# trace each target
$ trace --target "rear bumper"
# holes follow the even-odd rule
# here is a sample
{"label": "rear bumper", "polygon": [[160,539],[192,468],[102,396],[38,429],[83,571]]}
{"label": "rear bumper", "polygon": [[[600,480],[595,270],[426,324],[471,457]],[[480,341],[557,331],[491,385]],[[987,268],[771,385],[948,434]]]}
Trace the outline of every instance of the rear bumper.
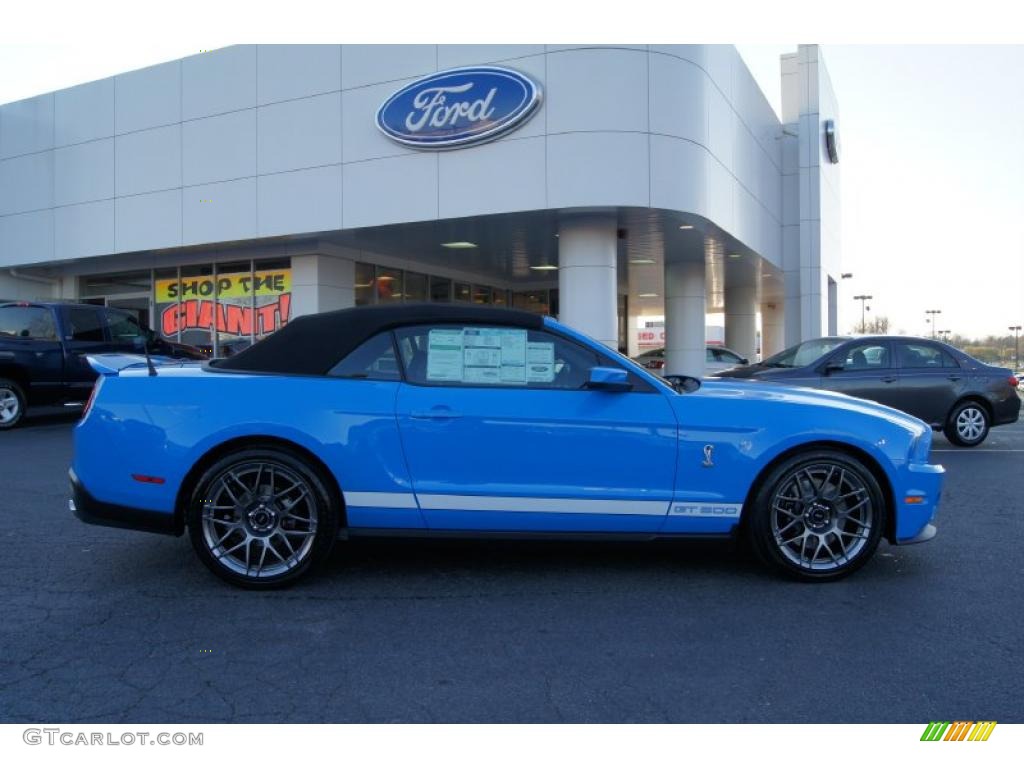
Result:
{"label": "rear bumper", "polygon": [[1021,407],[1021,399],[1014,390],[1011,396],[1000,402],[993,404],[993,426],[997,426],[1014,423],[1018,421],[1020,417]]}
{"label": "rear bumper", "polygon": [[89,524],[173,535],[181,535],[182,531],[176,523],[174,515],[103,502],[94,498],[83,485],[73,470],[69,470],[70,494],[68,505],[70,510],[82,521]]}

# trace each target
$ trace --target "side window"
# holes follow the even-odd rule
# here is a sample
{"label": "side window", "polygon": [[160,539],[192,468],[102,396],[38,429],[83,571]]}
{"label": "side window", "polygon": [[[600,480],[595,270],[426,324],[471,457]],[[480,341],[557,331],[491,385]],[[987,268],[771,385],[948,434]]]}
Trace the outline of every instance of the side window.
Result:
{"label": "side window", "polygon": [[434,325],[405,328],[397,331],[398,346],[408,381],[415,384],[521,387],[543,389],[582,389],[586,383],[590,368],[601,364],[597,354],[578,344],[543,331],[514,328],[475,326]]}
{"label": "side window", "polygon": [[719,362],[739,365],[741,361],[740,357],[726,350],[715,350],[716,357]]}
{"label": "side window", "polygon": [[899,342],[897,346],[897,353],[901,368],[922,368],[926,369],[955,368],[959,367],[954,358],[942,349],[938,347],[923,343],[917,343]]}
{"label": "side window", "polygon": [[347,355],[328,371],[328,376],[343,378],[382,381],[397,381],[401,378],[390,331],[386,331],[378,334],[363,343]]}
{"label": "side window", "polygon": [[112,310],[104,310],[105,319],[108,326],[111,338],[115,342],[127,342],[143,335],[141,327],[136,319],[129,314]]}
{"label": "side window", "polygon": [[72,307],[67,309],[68,327],[72,341],[95,342],[105,341],[103,327],[99,312],[94,309]]}
{"label": "side window", "polygon": [[44,307],[30,307],[11,306],[0,308],[0,337],[7,337],[42,340],[57,340],[56,329],[51,310]]}
{"label": "side window", "polygon": [[887,345],[882,344],[870,343],[853,346],[846,351],[845,359],[841,358],[845,370],[867,370],[887,368],[891,367]]}
{"label": "side window", "polygon": [[716,356],[715,351],[709,348],[706,348],[706,362],[711,363],[716,361]]}

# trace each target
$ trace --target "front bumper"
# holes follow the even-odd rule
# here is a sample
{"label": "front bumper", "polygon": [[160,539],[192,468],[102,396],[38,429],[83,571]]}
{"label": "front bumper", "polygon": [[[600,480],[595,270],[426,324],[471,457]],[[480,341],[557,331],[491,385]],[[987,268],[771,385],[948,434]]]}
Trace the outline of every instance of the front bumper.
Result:
{"label": "front bumper", "polygon": [[70,496],[68,503],[69,509],[82,521],[90,524],[174,535],[180,535],[182,531],[175,521],[174,515],[118,505],[97,500],[87,491],[73,470],[69,470]]}
{"label": "front bumper", "polygon": [[945,471],[942,466],[924,463],[910,463],[895,477],[894,492],[897,512],[894,539],[892,543],[901,545],[925,542],[933,538],[937,532],[935,526],[931,524],[940,500]]}

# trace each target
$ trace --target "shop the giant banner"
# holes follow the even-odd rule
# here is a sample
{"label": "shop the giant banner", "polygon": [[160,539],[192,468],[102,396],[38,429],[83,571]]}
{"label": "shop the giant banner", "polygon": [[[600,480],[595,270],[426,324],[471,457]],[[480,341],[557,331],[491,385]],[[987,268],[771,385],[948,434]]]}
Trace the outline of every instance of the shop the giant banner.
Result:
{"label": "shop the giant banner", "polygon": [[157,280],[155,286],[156,301],[158,308],[160,330],[165,337],[173,337],[180,331],[211,329],[221,333],[239,336],[260,336],[273,332],[289,321],[291,300],[291,269],[278,269],[253,272],[228,273],[216,276],[182,277],[180,282],[176,279]]}

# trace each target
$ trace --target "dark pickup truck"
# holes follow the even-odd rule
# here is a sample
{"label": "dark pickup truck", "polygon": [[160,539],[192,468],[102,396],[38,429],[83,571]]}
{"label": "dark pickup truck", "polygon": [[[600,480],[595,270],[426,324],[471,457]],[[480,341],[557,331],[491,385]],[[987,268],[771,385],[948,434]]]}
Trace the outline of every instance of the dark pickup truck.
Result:
{"label": "dark pickup truck", "polygon": [[85,355],[106,352],[138,352],[141,338],[147,340],[150,354],[176,358],[205,359],[205,355],[195,348],[166,342],[141,325],[132,313],[118,309],[86,304],[18,302],[0,304],[0,430],[13,428],[21,421],[28,407],[82,403],[87,399],[96,375],[85,359]]}

